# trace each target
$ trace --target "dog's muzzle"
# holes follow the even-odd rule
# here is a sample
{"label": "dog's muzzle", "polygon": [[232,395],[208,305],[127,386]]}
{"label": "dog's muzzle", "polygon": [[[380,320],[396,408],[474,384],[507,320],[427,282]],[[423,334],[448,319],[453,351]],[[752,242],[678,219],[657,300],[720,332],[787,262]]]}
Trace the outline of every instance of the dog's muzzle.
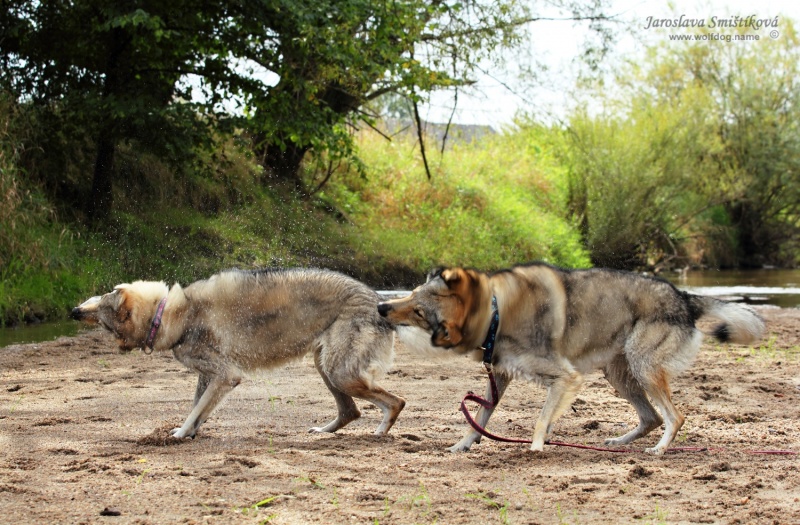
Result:
{"label": "dog's muzzle", "polygon": [[75,320],[84,320],[91,313],[95,311],[97,306],[101,299],[101,296],[94,296],[80,304],[80,305],[72,309],[70,313],[70,317]]}

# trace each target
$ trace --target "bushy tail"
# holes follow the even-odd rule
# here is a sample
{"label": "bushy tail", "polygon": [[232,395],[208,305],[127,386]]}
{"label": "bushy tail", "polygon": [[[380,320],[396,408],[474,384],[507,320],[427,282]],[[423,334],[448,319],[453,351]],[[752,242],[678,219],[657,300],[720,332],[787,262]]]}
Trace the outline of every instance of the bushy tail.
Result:
{"label": "bushy tail", "polygon": [[765,325],[763,320],[756,311],[746,305],[724,301],[711,297],[690,295],[690,302],[692,306],[699,313],[698,318],[709,317],[722,322],[716,326],[711,334],[720,341],[741,344],[751,344],[761,339],[765,331]]}

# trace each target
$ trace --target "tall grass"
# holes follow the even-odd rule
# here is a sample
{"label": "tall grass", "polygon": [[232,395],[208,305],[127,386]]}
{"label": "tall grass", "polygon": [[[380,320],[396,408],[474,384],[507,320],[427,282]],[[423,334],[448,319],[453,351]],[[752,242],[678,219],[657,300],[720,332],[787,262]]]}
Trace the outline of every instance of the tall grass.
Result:
{"label": "tall grass", "polygon": [[[547,149],[534,135],[515,133],[492,138],[477,144],[459,146],[434,160],[433,180],[427,181],[414,143],[388,142],[366,134],[358,139],[364,171],[339,169],[320,195],[309,198],[297,196],[292,187],[265,180],[251,156],[231,140],[222,144],[213,157],[199,151],[194,164],[176,170],[129,145],[120,147],[114,210],[101,230],[87,233],[67,212],[60,215],[31,181],[37,177],[22,177],[18,158],[23,142],[3,141],[1,162],[3,195],[2,226],[0,279],[0,324],[63,317],[71,307],[88,296],[108,291],[114,284],[139,279],[188,283],[229,267],[314,266],[340,270],[377,287],[406,287],[416,284],[430,267],[440,264],[460,264],[489,269],[536,259],[567,266],[584,266],[589,262],[575,229],[563,218],[564,198],[558,183],[562,178]],[[2,113],[5,137],[24,137],[7,108]]]}
{"label": "tall grass", "polygon": [[368,169],[365,177],[352,170],[339,174],[324,189],[323,197],[335,203],[355,226],[359,233],[354,241],[359,251],[372,255],[385,264],[398,264],[421,270],[440,264],[457,264],[489,269],[535,260],[572,267],[589,265],[589,260],[576,229],[563,218],[563,197],[556,184],[559,179],[558,168],[545,144],[529,134],[514,133],[502,134],[469,144],[458,144],[444,154],[434,156],[431,181],[427,180],[417,149],[412,141],[387,141],[373,133],[364,133],[358,139],[359,155]]}

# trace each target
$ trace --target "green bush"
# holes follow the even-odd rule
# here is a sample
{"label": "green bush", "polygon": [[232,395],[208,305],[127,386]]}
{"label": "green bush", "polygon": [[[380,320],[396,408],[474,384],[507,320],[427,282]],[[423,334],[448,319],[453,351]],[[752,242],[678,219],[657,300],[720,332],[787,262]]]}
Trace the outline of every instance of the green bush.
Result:
{"label": "green bush", "polygon": [[423,271],[440,264],[465,265],[491,269],[533,260],[540,260],[571,267],[586,266],[589,261],[576,229],[558,213],[557,196],[546,171],[552,169],[543,145],[534,136],[511,132],[484,139],[479,143],[455,145],[453,149],[432,159],[434,177],[428,182],[413,142],[401,141],[388,142],[372,134],[362,134],[358,139],[360,157],[369,168],[366,178],[355,171],[341,173],[325,187],[323,196],[336,203],[357,229],[356,244],[359,250],[378,258],[386,265],[399,264]]}

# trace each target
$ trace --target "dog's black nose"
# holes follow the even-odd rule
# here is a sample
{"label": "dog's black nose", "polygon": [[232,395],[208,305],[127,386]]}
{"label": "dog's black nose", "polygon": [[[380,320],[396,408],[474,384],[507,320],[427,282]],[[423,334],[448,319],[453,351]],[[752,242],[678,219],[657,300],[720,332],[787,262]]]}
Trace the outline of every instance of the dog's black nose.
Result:
{"label": "dog's black nose", "polygon": [[380,303],[378,306],[378,310],[379,314],[383,317],[386,317],[388,313],[392,308],[390,304],[386,303]]}
{"label": "dog's black nose", "polygon": [[77,308],[73,308],[70,314],[70,318],[76,320],[80,320],[82,317],[82,312],[80,308],[76,307]]}

